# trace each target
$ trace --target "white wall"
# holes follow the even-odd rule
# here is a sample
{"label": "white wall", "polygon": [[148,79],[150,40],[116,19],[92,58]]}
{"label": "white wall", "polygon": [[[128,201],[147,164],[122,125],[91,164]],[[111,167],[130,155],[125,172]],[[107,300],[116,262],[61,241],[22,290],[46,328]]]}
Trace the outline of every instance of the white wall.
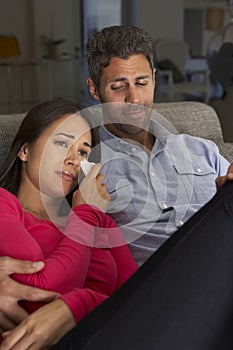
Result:
{"label": "white wall", "polygon": [[73,19],[73,0],[33,0],[34,8],[35,42],[36,40],[36,55],[40,57],[46,54],[46,48],[42,39],[43,34],[44,35],[54,40],[65,39],[64,43],[57,45],[58,50],[58,54],[65,52],[72,54],[74,53],[74,42]]}
{"label": "white wall", "polygon": [[29,56],[28,34],[28,30],[31,30],[28,28],[29,22],[28,24],[27,10],[28,0],[0,0],[0,35],[12,35],[17,37],[19,43],[22,56]]}
{"label": "white wall", "polygon": [[184,0],[141,0],[141,12],[140,23],[141,27],[148,31],[154,40],[160,37],[167,36],[183,40],[183,12]]}

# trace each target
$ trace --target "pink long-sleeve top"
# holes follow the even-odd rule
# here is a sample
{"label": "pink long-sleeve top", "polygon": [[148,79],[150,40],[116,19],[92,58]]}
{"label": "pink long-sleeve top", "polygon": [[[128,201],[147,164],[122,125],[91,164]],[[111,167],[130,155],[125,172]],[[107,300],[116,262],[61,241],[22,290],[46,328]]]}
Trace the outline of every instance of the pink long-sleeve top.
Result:
{"label": "pink long-sleeve top", "polygon": [[[77,322],[119,288],[137,269],[137,265],[122,237],[121,233],[114,222],[109,216],[86,204],[74,207],[68,218],[66,226],[61,230],[51,222],[46,220],[40,220],[30,213],[24,212],[20,203],[16,197],[5,189],[0,188],[0,256],[9,256],[13,258],[34,261],[45,261],[45,268],[41,271],[30,275],[22,274],[15,274],[11,276],[18,282],[60,293],[61,297],[71,310]],[[22,301],[21,305],[30,313],[34,311],[44,303],[39,303]]]}

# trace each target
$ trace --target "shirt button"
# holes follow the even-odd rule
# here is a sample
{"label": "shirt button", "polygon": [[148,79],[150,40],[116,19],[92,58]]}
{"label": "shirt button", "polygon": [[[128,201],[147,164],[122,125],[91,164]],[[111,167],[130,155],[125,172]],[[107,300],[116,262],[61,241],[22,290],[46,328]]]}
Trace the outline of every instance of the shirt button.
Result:
{"label": "shirt button", "polygon": [[163,204],[162,207],[163,209],[167,209],[167,205],[165,204]]}
{"label": "shirt button", "polygon": [[202,171],[201,168],[198,168],[197,171],[199,173],[203,172]]}
{"label": "shirt button", "polygon": [[131,147],[131,151],[134,152],[136,151],[136,147]]}
{"label": "shirt button", "polygon": [[179,222],[180,227],[181,226],[185,223],[181,220]]}
{"label": "shirt button", "polygon": [[153,172],[151,172],[151,176],[153,176],[154,178],[155,174],[154,172]]}

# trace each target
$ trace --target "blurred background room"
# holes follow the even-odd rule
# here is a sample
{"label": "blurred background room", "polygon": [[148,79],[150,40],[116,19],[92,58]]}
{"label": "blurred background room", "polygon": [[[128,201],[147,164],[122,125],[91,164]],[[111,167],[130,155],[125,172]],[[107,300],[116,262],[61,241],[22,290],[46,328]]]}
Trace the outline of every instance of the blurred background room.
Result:
{"label": "blurred background room", "polygon": [[[88,35],[108,25],[121,24],[130,24],[139,26],[149,32],[153,40],[157,82],[155,94],[155,102],[181,101],[199,101],[212,105],[218,113],[224,127],[229,129],[229,125],[224,122],[224,118],[229,120],[232,108],[233,78],[233,52],[230,47],[233,43],[233,0],[89,0],[0,0],[0,114],[9,113],[24,113],[34,104],[46,98],[61,96],[68,96],[80,102],[85,106],[94,104],[88,93],[85,81],[87,70],[85,59],[85,45]],[[219,51],[226,42],[228,45],[226,50]]]}

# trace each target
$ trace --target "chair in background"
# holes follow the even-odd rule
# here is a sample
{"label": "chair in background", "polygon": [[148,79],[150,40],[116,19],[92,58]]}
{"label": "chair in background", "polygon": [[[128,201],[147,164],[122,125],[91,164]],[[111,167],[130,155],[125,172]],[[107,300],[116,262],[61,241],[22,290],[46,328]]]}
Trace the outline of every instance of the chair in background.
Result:
{"label": "chair in background", "polygon": [[156,93],[168,95],[167,96],[168,101],[175,101],[184,100],[186,95],[192,95],[201,96],[205,102],[208,102],[210,86],[209,85],[209,73],[208,69],[200,70],[188,70],[187,66],[189,59],[189,48],[186,42],[177,40],[170,38],[161,38],[154,42],[154,48],[155,66],[157,69],[157,84]]}

